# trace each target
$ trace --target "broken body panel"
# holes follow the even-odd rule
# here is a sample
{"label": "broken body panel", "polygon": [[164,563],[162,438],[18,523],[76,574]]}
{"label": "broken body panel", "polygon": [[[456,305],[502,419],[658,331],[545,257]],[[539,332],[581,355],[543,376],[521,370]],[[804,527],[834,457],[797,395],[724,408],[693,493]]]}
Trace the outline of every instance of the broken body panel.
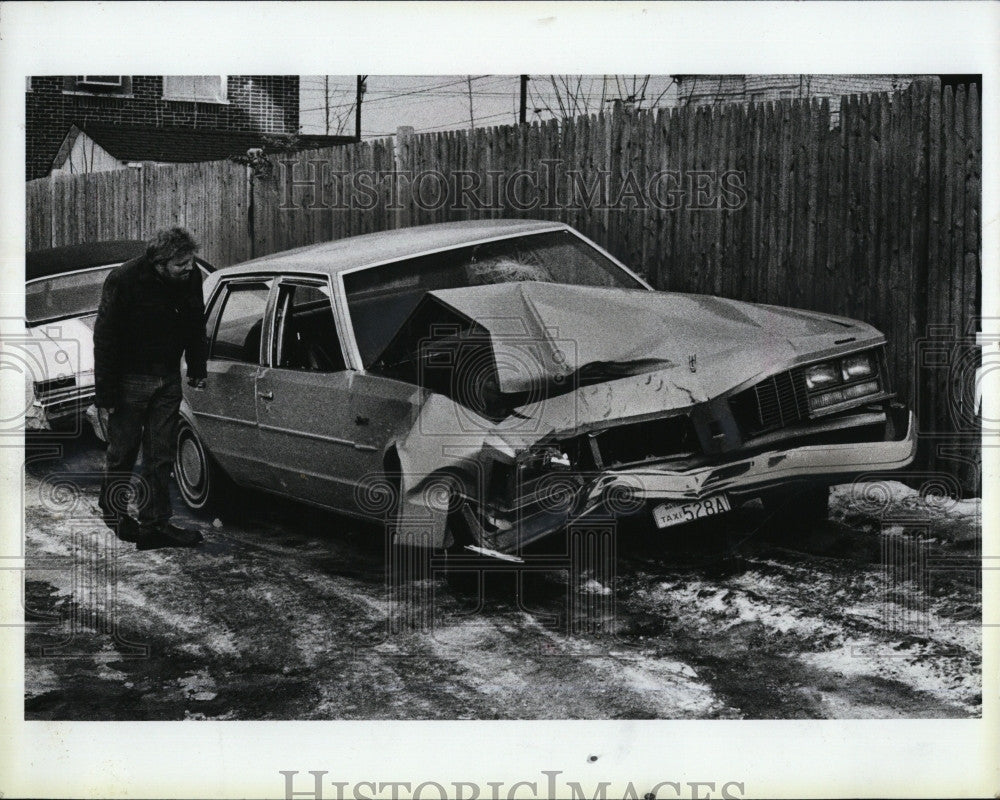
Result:
{"label": "broken body panel", "polygon": [[[209,299],[222,283],[275,278],[259,338],[259,365],[211,364],[208,394],[185,391],[184,417],[205,436],[207,447],[236,481],[394,525],[397,541],[429,547],[449,546],[457,536],[481,551],[510,554],[580,518],[637,513],[655,503],[683,503],[724,493],[739,501],[799,479],[831,483],[862,472],[905,467],[915,454],[915,426],[909,412],[893,401],[880,332],[865,323],[829,315],[709,297],[657,292],[570,228],[556,224],[496,221],[425,226],[318,245],[223,270],[205,283]],[[288,373],[275,360],[275,312],[282,276],[310,276],[326,281],[337,322],[346,369],[326,374]],[[547,266],[531,245],[543,237],[562,236],[559,269],[590,270],[590,286],[555,278],[540,280]],[[219,424],[235,401],[221,394],[232,371],[245,373],[240,389],[251,397],[236,425]],[[349,252],[362,259],[369,239],[375,251],[405,260],[353,266]],[[375,281],[344,281],[389,264],[382,307]],[[424,286],[413,279],[412,264],[434,273]],[[527,254],[519,263],[495,257],[502,248]],[[375,485],[394,502],[374,502],[370,491]],[[362,300],[351,299],[351,285],[366,287]],[[455,283],[472,274],[488,283]]]}
{"label": "broken body panel", "polygon": [[[431,293],[424,304],[437,301],[484,329],[494,360],[500,394],[532,401],[509,408],[502,420],[475,413],[463,391],[460,358],[441,346],[449,319],[428,317],[426,330],[401,330],[406,337],[422,333],[417,361],[426,366],[414,382],[441,385],[441,379],[421,380],[439,355],[448,354],[454,401],[440,391],[428,394],[408,435],[399,441],[405,514],[401,517],[402,529],[415,543],[424,535],[435,545],[445,544],[447,510],[438,509],[431,529],[417,521],[428,516],[421,477],[447,472],[462,475],[467,498],[477,510],[464,521],[482,547],[506,553],[586,516],[613,516],[634,512],[652,500],[682,502],[725,491],[748,497],[788,480],[831,481],[869,470],[902,468],[914,458],[916,436],[910,415],[893,406],[886,382],[836,415],[799,419],[772,432],[753,435],[736,417],[732,399],[773,376],[858,352],[878,352],[885,340],[872,326],[841,318],[698,296],[520,283]],[[526,478],[517,461],[538,448],[551,448],[549,469]],[[597,364],[606,370],[634,367],[638,374],[586,384],[587,367]],[[637,441],[606,446],[601,441],[631,428],[640,428]],[[505,491],[499,491],[498,471],[507,473]],[[386,352],[400,352],[393,342]]]}

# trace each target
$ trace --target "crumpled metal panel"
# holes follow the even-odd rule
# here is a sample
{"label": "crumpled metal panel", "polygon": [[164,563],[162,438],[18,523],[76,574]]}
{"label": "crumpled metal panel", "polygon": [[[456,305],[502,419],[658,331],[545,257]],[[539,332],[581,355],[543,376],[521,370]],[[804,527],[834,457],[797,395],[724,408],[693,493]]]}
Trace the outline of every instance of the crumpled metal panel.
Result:
{"label": "crumpled metal panel", "polygon": [[[447,508],[428,501],[427,478],[444,471],[467,476],[466,491],[476,500],[480,491],[479,479],[494,459],[514,459],[518,453],[552,434],[568,435],[695,406],[802,362],[884,342],[884,338],[873,326],[827,315],[702,296],[523,282],[431,291],[413,313],[418,314],[427,303],[441,303],[489,332],[501,390],[508,394],[524,393],[530,400],[501,421],[490,421],[442,394],[428,393],[414,422],[397,444],[402,469],[399,540],[446,545]],[[539,385],[570,379],[588,365],[641,363],[640,373],[592,384],[559,394],[538,395]]]}
{"label": "crumpled metal panel", "polygon": [[440,302],[487,330],[493,342],[500,391],[510,394],[530,391],[542,380],[563,379],[592,364],[625,364],[643,362],[642,371],[671,367],[687,375],[676,383],[696,393],[716,393],[750,378],[787,366],[787,362],[846,340],[856,343],[883,341],[881,333],[865,323],[826,315],[697,295],[564,285],[539,282],[517,282],[431,291],[414,312],[415,316],[425,303]]}

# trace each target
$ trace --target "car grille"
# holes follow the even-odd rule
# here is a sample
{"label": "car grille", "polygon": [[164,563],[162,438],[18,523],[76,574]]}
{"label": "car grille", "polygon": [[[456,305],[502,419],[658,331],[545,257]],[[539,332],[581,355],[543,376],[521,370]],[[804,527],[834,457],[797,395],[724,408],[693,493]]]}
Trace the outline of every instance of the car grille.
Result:
{"label": "car grille", "polygon": [[677,415],[669,417],[616,426],[590,436],[592,454],[598,468],[613,467],[661,459],[691,456],[700,450],[697,436],[689,415]]}
{"label": "car grille", "polygon": [[753,436],[794,425],[808,418],[808,405],[804,374],[800,369],[773,375],[729,399],[732,412],[745,436]]}
{"label": "car grille", "polygon": [[34,383],[35,393],[37,397],[44,397],[50,395],[56,394],[62,390],[70,389],[76,386],[76,376],[65,376],[56,378],[36,381]]}
{"label": "car grille", "polygon": [[34,396],[36,405],[43,407],[48,418],[53,419],[66,415],[82,413],[93,401],[95,393],[92,371],[88,370],[75,375],[58,377],[34,382]]}
{"label": "car grille", "polygon": [[66,396],[55,399],[49,398],[42,402],[46,415],[50,419],[56,419],[64,415],[81,414],[93,403],[95,395],[93,389],[71,396]]}

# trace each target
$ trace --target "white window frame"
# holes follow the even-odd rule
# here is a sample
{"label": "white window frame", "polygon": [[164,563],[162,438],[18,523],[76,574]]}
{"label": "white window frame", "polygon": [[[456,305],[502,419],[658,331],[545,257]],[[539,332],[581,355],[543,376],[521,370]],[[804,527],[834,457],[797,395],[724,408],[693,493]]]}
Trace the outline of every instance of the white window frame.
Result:
{"label": "white window frame", "polygon": [[108,89],[116,89],[124,90],[124,76],[116,76],[116,81],[94,80],[94,76],[82,75],[76,76],[76,86],[80,88],[86,89],[86,87],[98,87]]}
{"label": "white window frame", "polygon": [[[228,80],[226,75],[214,76],[168,75],[164,75],[162,96],[164,100],[174,101],[228,104]],[[170,90],[169,85],[170,79],[183,79],[196,77],[218,77],[220,82],[219,92],[215,97],[199,96],[195,93],[186,93]]]}

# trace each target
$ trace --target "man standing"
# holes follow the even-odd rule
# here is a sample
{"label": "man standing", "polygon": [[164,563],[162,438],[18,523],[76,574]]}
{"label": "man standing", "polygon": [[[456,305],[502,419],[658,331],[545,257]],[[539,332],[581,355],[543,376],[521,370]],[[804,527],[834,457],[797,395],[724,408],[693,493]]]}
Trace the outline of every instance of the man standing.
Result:
{"label": "man standing", "polygon": [[[193,261],[198,245],[187,230],[176,226],[158,231],[147,246],[146,254],[113,270],[105,281],[94,330],[95,404],[108,441],[105,472],[99,502],[104,520],[124,541],[136,542],[139,549],[170,545],[192,546],[202,541],[201,533],[170,524],[169,477],[174,458],[175,436],[181,398],[180,358],[185,355],[189,385],[205,386],[207,347],[205,336],[201,273]],[[136,462],[141,444],[143,454],[140,481],[134,498],[138,511],[138,528],[126,512],[121,491]]]}

